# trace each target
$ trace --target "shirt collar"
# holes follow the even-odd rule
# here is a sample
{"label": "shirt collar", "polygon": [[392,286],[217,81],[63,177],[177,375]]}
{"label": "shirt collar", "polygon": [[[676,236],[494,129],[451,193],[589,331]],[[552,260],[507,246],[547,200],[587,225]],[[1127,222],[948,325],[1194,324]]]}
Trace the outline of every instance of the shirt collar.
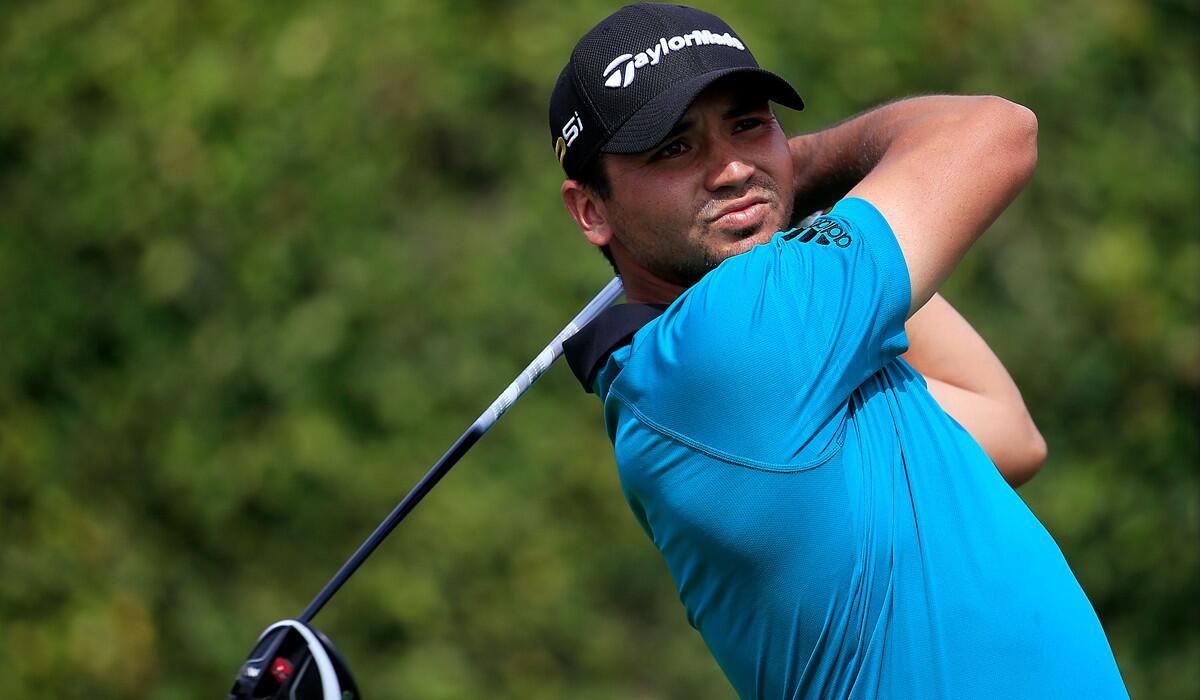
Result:
{"label": "shirt collar", "polygon": [[564,353],[569,365],[586,392],[593,393],[593,384],[597,375],[612,353],[631,342],[633,335],[648,323],[662,314],[668,305],[652,304],[620,304],[608,308],[573,336],[564,342]]}

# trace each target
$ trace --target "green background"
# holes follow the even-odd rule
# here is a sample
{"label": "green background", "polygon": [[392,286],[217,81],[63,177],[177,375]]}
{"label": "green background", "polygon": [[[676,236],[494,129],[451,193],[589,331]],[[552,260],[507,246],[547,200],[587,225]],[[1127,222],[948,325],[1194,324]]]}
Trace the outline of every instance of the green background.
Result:
{"label": "green background", "polygon": [[[261,628],[301,609],[365,535],[457,435],[611,275],[564,213],[544,114],[547,95],[576,38],[615,6],[591,1],[309,3],[9,0],[0,5],[0,698],[221,698]],[[706,3],[735,26],[762,63],[792,80],[810,107],[784,120],[792,131],[813,130],[878,103],[911,93],[996,93],[1031,107],[1040,118],[1040,167],[1031,185],[960,267],[945,291],[1007,362],[1051,448],[1044,471],[1020,493],[1056,538],[1099,613],[1134,697],[1194,699],[1200,692],[1200,575],[1197,399],[1200,386],[1197,9],[1194,2],[976,0],[806,3]],[[343,648],[369,698],[732,698],[732,692],[684,617],[666,570],[623,503],[597,405],[561,365],[550,372],[417,510],[316,621]]]}

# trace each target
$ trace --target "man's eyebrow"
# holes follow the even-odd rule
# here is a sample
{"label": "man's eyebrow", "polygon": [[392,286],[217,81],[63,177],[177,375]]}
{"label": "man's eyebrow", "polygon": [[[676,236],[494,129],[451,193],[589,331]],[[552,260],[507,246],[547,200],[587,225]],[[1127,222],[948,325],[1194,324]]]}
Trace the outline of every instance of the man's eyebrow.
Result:
{"label": "man's eyebrow", "polygon": [[[768,108],[770,100],[759,98],[745,98],[735,102],[722,115],[722,119],[731,119],[764,109]],[[654,151],[668,143],[674,138],[694,127],[694,121],[687,119],[683,119],[675,124],[663,139],[650,150]]]}
{"label": "man's eyebrow", "polygon": [[693,125],[693,120],[682,120],[676,123],[676,124],[660,142],[660,145],[669,141],[673,138],[691,129]]}
{"label": "man's eyebrow", "polygon": [[761,98],[744,98],[734,103],[728,110],[723,113],[722,118],[727,119],[736,118],[747,114],[769,108],[769,100]]}
{"label": "man's eyebrow", "polygon": [[656,152],[670,142],[676,137],[692,128],[694,124],[692,120],[681,120],[656,144],[645,152],[647,154]]}

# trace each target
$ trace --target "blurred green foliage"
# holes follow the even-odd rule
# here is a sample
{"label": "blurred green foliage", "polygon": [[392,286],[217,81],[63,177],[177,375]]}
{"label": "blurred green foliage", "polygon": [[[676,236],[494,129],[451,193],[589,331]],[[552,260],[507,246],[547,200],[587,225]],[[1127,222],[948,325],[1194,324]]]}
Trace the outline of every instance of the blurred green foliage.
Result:
{"label": "blurred green foliage", "polygon": [[[376,0],[353,3],[7,1],[0,8],[0,679],[0,698],[221,698],[259,630],[278,617],[297,614],[374,524],[522,366],[610,275],[563,212],[544,114],[547,95],[576,38],[615,6],[599,3]],[[787,3],[706,3],[740,30],[763,64],[794,80],[810,109],[784,118],[792,130],[811,130],[882,101],[914,92],[997,93],[1032,107],[1041,118],[1040,165],[1035,181],[964,263],[946,290],[1011,368],[1052,448],[1047,467],[1021,494],[1055,536],[1103,621],[1133,696],[1184,699],[1200,694],[1200,504],[1197,395],[1200,388],[1200,117],[1196,3],[1119,0]],[[372,698],[729,698],[733,694],[684,618],[665,568],[624,507],[597,405],[561,367],[550,373],[436,490],[317,620],[350,658],[365,692]]]}

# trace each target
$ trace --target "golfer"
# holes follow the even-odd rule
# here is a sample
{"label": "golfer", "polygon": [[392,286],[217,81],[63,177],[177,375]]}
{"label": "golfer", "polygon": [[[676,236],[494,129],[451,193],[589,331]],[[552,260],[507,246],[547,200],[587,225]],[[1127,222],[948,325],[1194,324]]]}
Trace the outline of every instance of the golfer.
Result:
{"label": "golfer", "polygon": [[[786,80],[759,68],[745,39],[714,15],[680,6],[641,4],[621,8],[578,42],[549,99],[551,142],[567,177],[560,190],[566,207],[588,241],[601,248],[622,276],[630,303],[609,310],[568,343],[568,359],[587,390],[600,396],[624,492],[635,516],[664,558],[690,621],[742,698],[1115,698],[1128,696],[1097,615],[1053,539],[1011,487],[1033,477],[1047,449],[1009,376],[985,343],[936,291],[976,240],[1022,189],[1035,168],[1037,122],[1030,110],[996,97],[923,97],[896,101],[819,132],[787,139],[774,117],[772,103],[801,110],[802,99]],[[797,217],[819,209],[829,211],[797,228]]]}

